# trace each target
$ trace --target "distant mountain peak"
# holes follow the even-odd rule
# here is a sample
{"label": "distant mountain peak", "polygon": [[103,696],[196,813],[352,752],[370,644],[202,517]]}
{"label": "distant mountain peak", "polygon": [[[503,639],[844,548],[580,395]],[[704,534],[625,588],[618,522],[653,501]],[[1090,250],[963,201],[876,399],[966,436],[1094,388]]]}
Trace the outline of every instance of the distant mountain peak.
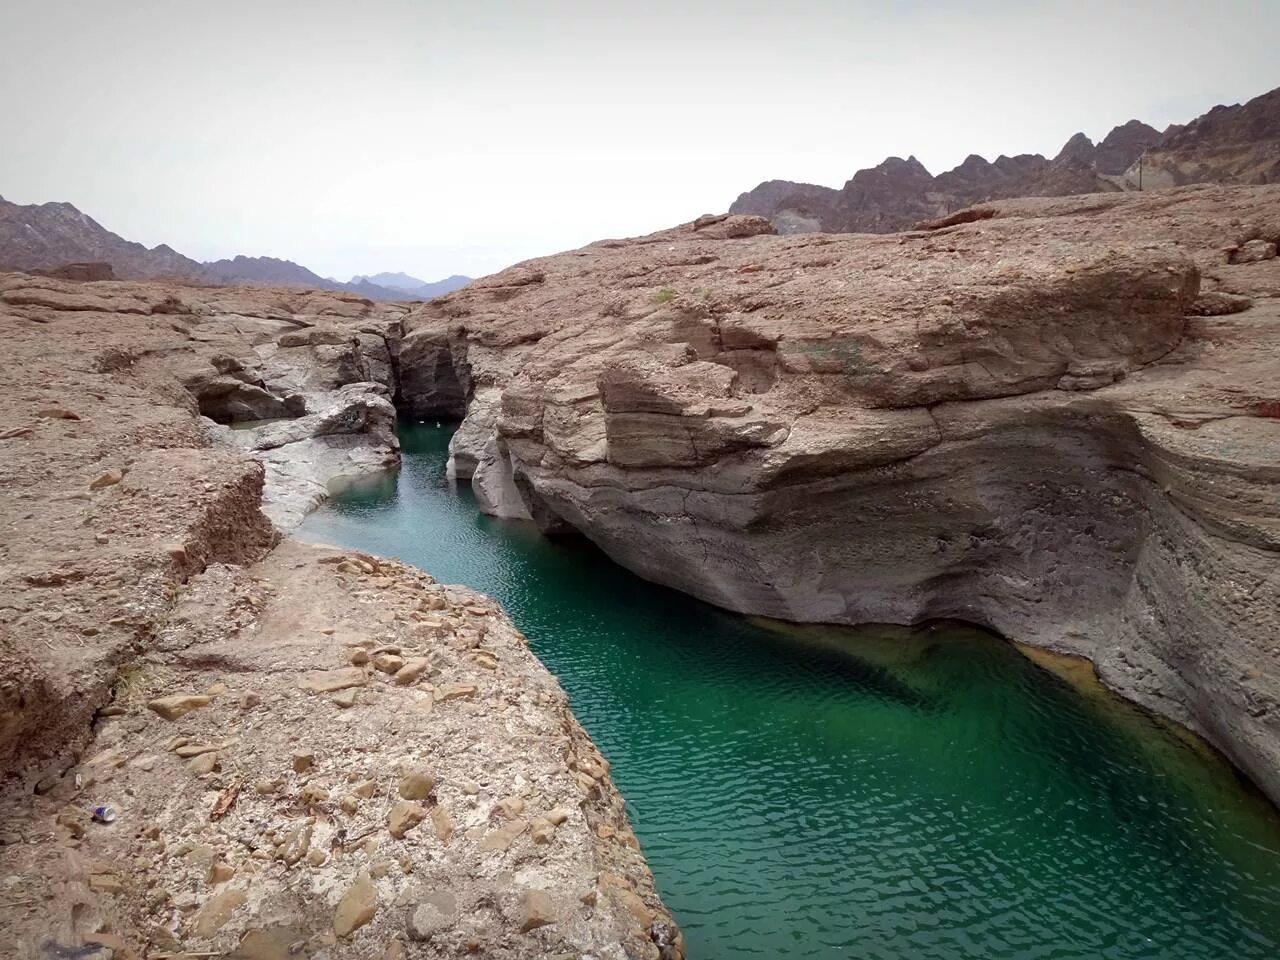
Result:
{"label": "distant mountain peak", "polygon": [[1242,105],[1218,106],[1184,126],[1171,125],[1163,134],[1141,120],[1131,119],[1113,129],[1097,144],[1082,132],[1072,135],[1052,161],[1038,154],[1003,155],[990,162],[972,153],[959,166],[933,177],[914,156],[888,158],[876,166],[856,171],[841,189],[772,179],[738,196],[728,212],[766,216],[780,232],[814,231],[843,232],[891,232],[983,201],[1022,196],[1058,196],[1135,189],[1140,183],[1134,168],[1139,158],[1144,158],[1142,186],[1149,188],[1204,181],[1280,183],[1280,87]]}
{"label": "distant mountain peak", "polygon": [[350,292],[376,300],[425,300],[464,286],[470,278],[455,276],[433,284],[415,281],[420,285],[413,289],[384,286],[373,282],[343,283],[321,277],[305,267],[290,260],[264,256],[255,257],[239,254],[227,259],[204,263],[188,258],[163,243],[149,249],[139,243],[128,241],[106,229],[70,203],[58,201],[27,205],[16,204],[0,198],[0,266],[21,269],[49,269],[77,263],[109,264],[113,275],[122,279],[174,278],[210,283],[243,283],[266,286],[287,286]]}
{"label": "distant mountain peak", "polygon": [[355,287],[371,284],[392,290],[401,292],[416,298],[430,299],[460,288],[471,282],[472,278],[459,275],[452,275],[440,281],[428,282],[402,272],[385,272],[371,275],[357,275],[352,278],[351,285]]}
{"label": "distant mountain peak", "polygon": [[1074,160],[1092,162],[1095,152],[1095,146],[1092,140],[1082,132],[1078,132],[1069,138],[1054,159],[1055,162]]}

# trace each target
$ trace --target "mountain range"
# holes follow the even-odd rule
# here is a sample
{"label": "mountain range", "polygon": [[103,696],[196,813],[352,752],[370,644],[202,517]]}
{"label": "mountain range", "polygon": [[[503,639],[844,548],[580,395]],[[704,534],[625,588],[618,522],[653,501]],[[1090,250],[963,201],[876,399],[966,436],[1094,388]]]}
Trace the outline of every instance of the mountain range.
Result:
{"label": "mountain range", "polygon": [[874,168],[859,170],[841,189],[782,180],[767,181],[736,198],[729,212],[767,216],[780,232],[893,232],[986,200],[1028,196],[1053,196],[1159,188],[1201,182],[1280,183],[1280,87],[1241,105],[1219,106],[1187,124],[1171,126],[1162,131],[1135,119],[1116,127],[1096,144],[1082,132],[1071,136],[1052,160],[1037,153],[998,157],[993,163],[973,154],[956,168],[934,176],[914,157],[890,157]]}
{"label": "mountain range", "polygon": [[356,276],[352,278],[351,285],[370,284],[379,287],[411,294],[416,298],[431,299],[460,288],[470,282],[472,278],[461,275],[452,275],[440,281],[426,282],[401,272],[383,272],[368,276]]}
{"label": "mountain range", "polygon": [[69,203],[17,204],[0,197],[0,267],[47,270],[75,263],[107,264],[111,275],[123,279],[173,278],[212,284],[244,283],[267,286],[289,286],[351,292],[372,300],[427,300],[465,285],[471,278],[455,275],[437,282],[426,282],[402,273],[385,273],[353,277],[349,283],[323,277],[294,262],[278,258],[241,256],[210,262],[195,261],[164,244],[151,248],[125,239],[107,229]]}

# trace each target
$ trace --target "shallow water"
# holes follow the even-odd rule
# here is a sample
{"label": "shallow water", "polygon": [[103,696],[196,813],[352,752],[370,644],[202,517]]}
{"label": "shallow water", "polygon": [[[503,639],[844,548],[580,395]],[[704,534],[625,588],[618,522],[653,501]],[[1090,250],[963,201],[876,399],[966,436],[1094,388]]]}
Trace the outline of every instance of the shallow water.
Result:
{"label": "shallow water", "polygon": [[546,540],[527,525],[482,516],[466,486],[450,491],[443,476],[450,428],[402,424],[403,468],[383,482],[349,490],[307,519],[300,536],[402,558],[446,582],[464,583],[499,599],[570,695],[575,713],[608,758],[663,896],[686,932],[691,960],[749,957],[855,957],[870,960],[1079,960],[1083,958],[1275,958],[1280,956],[1280,816],[1216,755],[1110,695],[1082,692],[988,634],[952,625],[913,634],[890,628],[855,630],[781,625],[734,616],[636,578],[584,543]]}

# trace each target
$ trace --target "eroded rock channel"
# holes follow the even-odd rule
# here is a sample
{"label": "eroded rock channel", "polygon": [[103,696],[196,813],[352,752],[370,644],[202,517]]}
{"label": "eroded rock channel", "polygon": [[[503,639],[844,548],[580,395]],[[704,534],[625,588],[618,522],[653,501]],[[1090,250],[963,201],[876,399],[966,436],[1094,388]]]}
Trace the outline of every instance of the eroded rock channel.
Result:
{"label": "eroded rock channel", "polygon": [[8,358],[3,373],[3,544],[0,555],[0,745],[7,775],[0,804],[0,955],[20,958],[237,957],[241,958],[586,955],[622,958],[680,957],[683,943],[660,900],[603,758],[569,711],[563,693],[501,610],[486,598],[393,561],[281,539],[338,479],[382,469],[397,460],[390,362],[405,310],[327,294],[117,283],[77,283],[0,274],[0,329]]}
{"label": "eroded rock channel", "polygon": [[[1278,602],[1280,379],[1280,188],[1199,187],[1154,194],[1003,202],[982,218],[887,236],[778,236],[758,217],[709,218],[649,237],[603,243],[515,267],[424,306],[379,305],[339,295],[0,276],[0,320],[11,360],[4,370],[1,748],[14,775],[5,798],[5,876],[22,878],[6,928],[23,956],[56,949],[238,951],[244,956],[433,954],[472,948],[496,955],[679,956],[683,946],[656,893],[604,764],[514,627],[485,600],[394,563],[279,542],[339,482],[397,462],[394,416],[466,416],[452,443],[451,473],[470,480],[484,511],[586,536],[627,569],[734,611],[833,624],[968,620],[1032,645],[1090,657],[1109,686],[1208,737],[1275,799],[1280,796]],[[119,824],[101,831],[83,818],[103,792],[121,807]],[[434,784],[422,797],[405,796],[402,782],[419,774]],[[147,705],[172,696],[200,701],[182,713]]]}
{"label": "eroded rock channel", "polygon": [[608,758],[662,895],[686,935],[689,955],[711,960],[761,956],[830,960],[851,956],[880,960],[968,960],[979,942],[985,957],[1043,956],[1205,960],[1226,954],[1269,960],[1280,940],[1280,815],[1209,748],[1101,689],[1080,664],[1053,657],[1045,671],[1000,639],[950,623],[917,630],[786,625],[733,615],[633,576],[579,538],[543,538],[527,523],[483,516],[466,484],[445,483],[449,426],[402,424],[403,465],[395,476],[347,491],[310,516],[298,535],[406,560],[497,598],[526,633],[532,650],[563,683],[574,711]]}
{"label": "eroded rock channel", "polygon": [[[1109,686],[1205,735],[1280,800],[1280,362],[1280,260],[1271,254],[1280,228],[1280,188],[1196,187],[1151,194],[1001,202],[982,219],[888,236],[777,235],[758,217],[713,218],[633,241],[607,241],[512,268],[425,306],[407,318],[400,350],[402,408],[417,416],[453,413],[458,384],[470,402],[453,446],[454,473],[470,477],[483,510],[583,532],[617,562],[645,577],[738,612],[829,623],[969,621],[1029,644],[1089,657]],[[446,391],[435,388],[446,353],[452,365]]]}

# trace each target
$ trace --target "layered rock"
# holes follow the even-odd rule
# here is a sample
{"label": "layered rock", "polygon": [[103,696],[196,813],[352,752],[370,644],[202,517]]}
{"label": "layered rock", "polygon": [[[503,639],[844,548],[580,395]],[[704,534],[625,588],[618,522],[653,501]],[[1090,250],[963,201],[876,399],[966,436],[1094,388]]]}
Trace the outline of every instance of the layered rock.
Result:
{"label": "layered rock", "polygon": [[327,396],[318,412],[291,419],[273,421],[259,427],[239,430],[216,424],[206,424],[206,432],[216,444],[245,449],[266,467],[263,510],[276,527],[284,532],[296,528],[310,511],[345,483],[382,472],[398,464],[398,442],[395,432],[396,412],[382,384],[358,382],[342,386]]}
{"label": "layered rock", "polygon": [[[19,958],[163,955],[375,958],[482,953],[510,958],[561,954],[656,960],[683,956],[682,940],[660,901],[603,759],[568,711],[565,696],[510,622],[487,599],[378,558],[280,541],[262,508],[276,471],[353,452],[394,454],[389,396],[401,311],[350,298],[130,283],[75,283],[0,274],[0,334],[6,347],[0,437],[0,747],[6,776],[0,795],[0,875],[22,878],[0,905],[0,955]],[[225,376],[299,415],[253,427],[211,447],[207,433],[228,431],[199,416]],[[287,497],[265,503],[274,516],[305,509]],[[114,823],[90,817],[103,804],[114,808]]]}
{"label": "layered rock", "polygon": [[400,401],[408,409],[456,410],[459,391],[474,399],[452,450],[458,476],[469,474],[492,511],[580,529],[625,567],[730,609],[794,620],[911,623],[944,616],[973,621],[1028,643],[1089,656],[1111,686],[1207,735],[1280,799],[1280,658],[1272,642],[1280,616],[1275,564],[1280,543],[1276,346],[1280,341],[1280,261],[1265,256],[1280,231],[1280,188],[1201,188],[1158,194],[999,202],[943,228],[891,236],[776,236],[760,218],[717,220],[713,240],[707,220],[632,241],[606,241],[499,273],[409,315],[401,351]]}

